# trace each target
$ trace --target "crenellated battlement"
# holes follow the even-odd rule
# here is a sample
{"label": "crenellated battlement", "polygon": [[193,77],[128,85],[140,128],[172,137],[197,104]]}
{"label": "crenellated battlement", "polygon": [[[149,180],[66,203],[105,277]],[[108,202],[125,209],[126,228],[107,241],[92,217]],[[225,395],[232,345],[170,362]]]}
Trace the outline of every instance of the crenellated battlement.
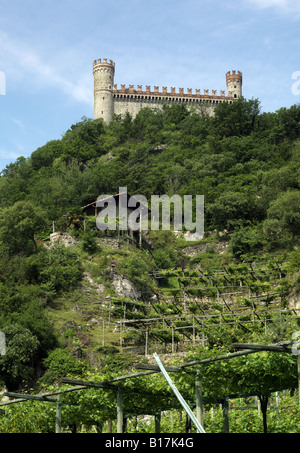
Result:
{"label": "crenellated battlement", "polygon": [[164,87],[154,86],[152,91],[150,86],[146,86],[144,90],[142,85],[137,85],[137,88],[133,85],[126,86],[125,84],[121,84],[119,88],[118,88],[117,84],[114,84],[113,91],[114,95],[130,95],[130,94],[134,95],[153,96],[169,97],[176,96],[174,97],[195,98],[225,98],[225,90],[220,90],[220,93],[218,94],[217,90],[211,90],[211,94],[208,89],[204,89],[202,94],[200,89],[195,89],[194,94],[192,88],[187,88],[186,94],[184,88],[179,88],[177,92],[175,87],[167,88],[169,87]]}
{"label": "crenellated battlement", "polygon": [[237,71],[233,70],[232,72],[228,71],[226,74],[226,82],[228,83],[230,81],[235,81],[242,82],[242,73],[241,71]]}
{"label": "crenellated battlement", "polygon": [[134,118],[142,108],[147,107],[157,109],[161,109],[165,103],[170,105],[174,103],[182,103],[186,104],[187,108],[192,108],[192,105],[203,114],[213,115],[215,107],[220,103],[227,102],[231,103],[242,96],[242,72],[233,70],[226,73],[227,96],[224,90],[216,90],[200,89],[182,88],[168,87],[164,86],[160,87],[155,85],[152,89],[150,85],[143,86],[139,85],[135,86],[131,84],[127,85],[121,84],[119,88],[114,82],[115,64],[113,60],[103,59],[98,59],[93,61],[94,87],[94,115],[95,119],[102,118],[108,123],[112,120],[113,114],[122,115],[129,112]]}
{"label": "crenellated battlement", "polygon": [[241,71],[231,70],[233,71],[228,71],[226,74],[226,76],[231,76],[229,75],[233,76],[242,77],[242,73]]}
{"label": "crenellated battlement", "polygon": [[106,58],[102,59],[104,60],[99,59],[95,60],[94,59],[93,66],[100,65],[109,65],[115,67],[115,61],[114,63],[111,59],[109,60]]}
{"label": "crenellated battlement", "polygon": [[96,72],[102,71],[111,72],[113,75],[115,71],[115,63],[111,60],[105,58],[102,60],[100,59],[94,60],[93,65],[93,74],[98,73]]}

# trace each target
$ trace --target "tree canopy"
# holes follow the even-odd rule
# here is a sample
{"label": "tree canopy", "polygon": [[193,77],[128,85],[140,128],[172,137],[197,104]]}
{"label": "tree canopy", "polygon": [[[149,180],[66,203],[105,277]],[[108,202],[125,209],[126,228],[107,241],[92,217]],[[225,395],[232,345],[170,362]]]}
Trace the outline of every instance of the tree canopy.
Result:
{"label": "tree canopy", "polygon": [[[82,315],[85,322],[96,313],[106,307],[108,298],[95,302],[103,285],[114,305],[108,315],[124,318],[127,309],[132,319],[143,319],[149,309],[154,318],[163,315],[183,313],[176,296],[183,291],[190,296],[213,298],[213,309],[222,317],[224,308],[217,298],[223,285],[247,287],[259,298],[266,291],[265,307],[273,296],[280,298],[280,307],[285,308],[287,295],[299,293],[300,169],[300,106],[296,105],[270,113],[261,113],[259,100],[240,99],[232,104],[222,103],[216,107],[213,117],[188,109],[183,105],[166,105],[160,110],[142,109],[135,118],[115,115],[110,124],[85,118],[69,127],[60,140],[52,140],[36,150],[27,158],[21,157],[6,167],[0,175],[0,328],[7,336],[7,354],[0,358],[0,382],[11,390],[35,384],[49,386],[65,375],[98,380],[109,379],[132,367],[135,359],[115,352],[115,345],[106,356],[105,348],[101,351],[99,337],[90,339],[72,319]],[[151,195],[204,195],[205,242],[195,245],[200,249],[188,257],[182,253],[188,245],[169,231],[150,232],[147,248],[111,248],[99,245],[95,219],[83,223],[82,207],[95,201],[101,194],[117,194],[120,187],[127,187],[128,193],[143,195],[150,200]],[[258,395],[263,402],[277,389],[295,388],[297,380],[294,356],[263,353],[226,362],[218,362],[201,368],[205,396],[210,403],[219,398],[242,393]],[[66,409],[72,422],[76,423],[80,417],[86,424],[101,423],[115,415],[115,394],[102,391],[101,402],[95,390],[88,390],[85,396],[69,396],[80,405]],[[212,357],[228,347],[233,338],[247,336],[255,340],[262,333],[240,327],[220,330],[217,324],[211,324],[206,347],[200,347],[199,356]],[[167,396],[140,397],[137,393],[130,398],[124,397],[127,411],[176,407],[175,401]],[[112,269],[122,274],[142,294],[139,300],[126,300],[116,297]],[[84,350],[95,347],[101,356],[100,371],[92,369],[69,353],[79,342]],[[81,241],[75,248],[49,243],[54,223],[59,231],[66,231]],[[187,373],[178,375],[175,379],[182,392],[190,399],[194,391],[194,378]],[[135,387],[140,390],[167,389],[161,378],[155,376],[150,379],[142,378]],[[190,314],[205,313],[206,304],[195,300],[189,306]],[[53,429],[48,417],[43,413],[40,429],[45,431]],[[84,275],[95,279],[95,287],[87,289],[82,283]],[[288,256],[287,265],[280,276],[271,274]],[[253,269],[252,264],[257,257],[266,262],[264,269]],[[172,338],[171,330],[156,334],[160,342]],[[185,265],[189,266],[192,288],[188,294]],[[254,307],[253,300],[245,296],[235,302]],[[128,330],[128,338],[136,336],[140,340],[146,332]],[[120,332],[111,332],[110,344],[118,344]],[[159,269],[161,273],[159,283],[151,278]],[[86,306],[90,297],[94,301],[92,309]],[[160,291],[167,299],[161,304]],[[226,240],[228,252],[221,249]],[[33,429],[26,419],[26,429]],[[79,309],[78,304],[83,301],[83,308]]]}

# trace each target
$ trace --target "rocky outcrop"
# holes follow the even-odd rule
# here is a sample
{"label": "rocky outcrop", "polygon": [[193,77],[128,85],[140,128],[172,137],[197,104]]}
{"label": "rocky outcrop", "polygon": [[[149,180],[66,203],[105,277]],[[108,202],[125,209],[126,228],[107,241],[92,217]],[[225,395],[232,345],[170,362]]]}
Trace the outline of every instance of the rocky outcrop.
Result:
{"label": "rocky outcrop", "polygon": [[136,289],[133,285],[127,278],[122,275],[117,274],[113,273],[111,277],[111,283],[117,294],[122,297],[131,299],[132,300],[138,300],[141,296],[141,292]]}
{"label": "rocky outcrop", "polygon": [[67,247],[75,246],[77,243],[76,239],[75,239],[70,235],[68,233],[60,232],[55,232],[50,235],[50,246],[52,246],[56,244],[57,243],[59,243]]}

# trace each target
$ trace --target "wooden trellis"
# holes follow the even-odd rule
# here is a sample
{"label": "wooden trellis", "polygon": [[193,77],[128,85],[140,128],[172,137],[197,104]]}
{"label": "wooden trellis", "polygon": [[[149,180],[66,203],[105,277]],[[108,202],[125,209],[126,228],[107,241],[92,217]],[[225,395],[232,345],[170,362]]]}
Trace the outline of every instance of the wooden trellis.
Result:
{"label": "wooden trellis", "polygon": [[[218,326],[242,325],[251,324],[257,322],[262,323],[266,330],[267,323],[273,321],[267,317],[272,314],[280,314],[298,313],[300,309],[281,310],[271,310],[249,311],[242,313],[225,313],[201,315],[176,315],[151,318],[144,318],[136,320],[131,320],[125,319],[118,321],[120,333],[120,346],[123,347],[123,339],[125,326],[143,326],[139,331],[145,336],[144,352],[147,356],[149,347],[149,339],[150,335],[154,336],[162,332],[171,332],[172,336],[172,352],[174,352],[174,338],[175,332],[186,331],[191,333],[190,339],[194,345],[197,340],[204,345],[206,340],[205,335],[205,331]],[[181,320],[186,322],[185,326],[175,324]],[[200,330],[201,334],[201,338],[196,340],[196,334]],[[227,317],[234,318],[228,322],[225,318]],[[242,320],[243,318],[251,316],[251,319]],[[163,324],[163,328],[157,327],[160,323]],[[214,320],[218,322],[209,322]]]}
{"label": "wooden trellis", "polygon": [[[5,396],[16,398],[16,399],[0,403],[0,406],[5,406],[18,403],[24,402],[28,400],[32,400],[45,402],[49,402],[56,403],[56,414],[55,433],[61,433],[62,415],[62,404],[71,405],[77,405],[74,403],[66,402],[60,400],[60,395],[67,392],[71,392],[83,389],[84,387],[80,387],[75,387],[64,390],[59,390],[42,394],[37,395],[21,394],[13,392],[5,392],[4,395]],[[53,396],[57,396],[57,398],[50,398]]]}
{"label": "wooden trellis", "polygon": [[[41,395],[24,395],[7,392],[4,395],[17,398],[14,400],[0,403],[0,406],[17,403],[28,400],[35,400],[52,402],[56,402],[57,406],[56,417],[56,432],[61,432],[61,404],[71,404],[51,397],[55,395],[59,396],[63,393],[91,388],[100,388],[106,390],[112,390],[116,392],[117,412],[117,433],[123,433],[124,414],[123,401],[123,393],[127,391],[140,393],[157,396],[161,395],[166,396],[167,392],[159,392],[153,393],[132,388],[128,389],[122,385],[122,381],[130,379],[162,372],[182,372],[189,368],[195,367],[221,360],[225,360],[244,355],[256,353],[260,351],[266,351],[290,353],[295,353],[295,350],[291,347],[292,343],[280,345],[264,345],[235,343],[231,346],[235,349],[241,349],[243,350],[215,357],[184,363],[179,366],[159,366],[160,360],[157,365],[143,364],[136,365],[136,369],[141,369],[145,371],[130,374],[117,377],[113,379],[101,382],[82,381],[73,379],[62,379],[63,383],[77,384],[76,386],[65,390],[59,390]],[[200,369],[195,372],[195,396],[196,418],[197,422],[201,427],[203,424],[203,406],[205,402],[203,396]],[[224,432],[229,432],[228,405],[229,399],[253,396],[254,395],[229,395],[222,399],[214,401],[222,404],[223,412],[223,427]],[[299,405],[300,403],[300,355],[298,355],[297,363],[298,369],[298,377]],[[156,432],[160,432],[159,422],[160,416],[156,412]],[[188,408],[184,407],[188,415],[190,414]],[[156,353],[153,358],[159,359]],[[175,386],[171,386],[173,391]],[[173,395],[168,392],[168,396]]]}

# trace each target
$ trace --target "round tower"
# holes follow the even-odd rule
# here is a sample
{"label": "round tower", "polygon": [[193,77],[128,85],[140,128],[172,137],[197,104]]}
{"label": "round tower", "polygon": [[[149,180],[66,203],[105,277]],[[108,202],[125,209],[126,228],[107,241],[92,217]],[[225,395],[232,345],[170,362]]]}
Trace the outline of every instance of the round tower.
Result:
{"label": "round tower", "polygon": [[229,98],[230,97],[237,98],[237,99],[242,97],[242,73],[239,71],[235,72],[233,69],[232,74],[230,71],[226,73],[227,94]]}
{"label": "round tower", "polygon": [[93,61],[94,90],[94,119],[103,118],[106,123],[109,123],[112,119],[114,111],[114,106],[113,91],[114,81],[115,63],[111,60],[103,59],[103,61],[100,59]]}

